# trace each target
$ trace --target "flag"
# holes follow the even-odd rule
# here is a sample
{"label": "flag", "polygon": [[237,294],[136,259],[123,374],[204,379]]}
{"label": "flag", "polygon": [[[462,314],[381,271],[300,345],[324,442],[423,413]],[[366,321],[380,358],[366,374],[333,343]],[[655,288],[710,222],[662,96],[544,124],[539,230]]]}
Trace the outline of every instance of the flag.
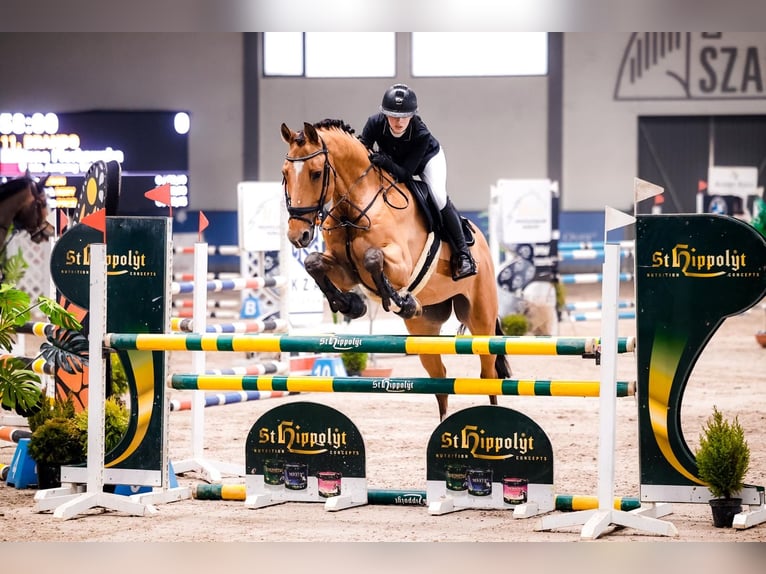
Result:
{"label": "flag", "polygon": [[147,199],[155,201],[163,204],[167,206],[171,206],[171,197],[170,184],[163,184],[163,185],[156,187],[153,189],[148,191],[144,194]]}
{"label": "flag", "polygon": [[707,182],[702,180],[698,180],[698,193],[702,192],[706,190],[707,190]]}
{"label": "flag", "polygon": [[84,217],[80,221],[80,223],[102,232],[105,242],[106,236],[106,209],[102,208]]}
{"label": "flag", "polygon": [[198,241],[202,243],[202,232],[207,228],[209,224],[208,220],[202,211],[200,211],[199,214],[198,237]]}
{"label": "flag", "polygon": [[606,205],[605,212],[605,231],[609,231],[630,225],[635,221],[635,217],[610,207]]}
{"label": "flag", "polygon": [[636,203],[663,193],[664,189],[662,187],[639,178],[634,178],[634,200]]}
{"label": "flag", "polygon": [[61,233],[65,229],[68,224],[68,218],[63,209],[57,209],[58,215],[58,232]]}

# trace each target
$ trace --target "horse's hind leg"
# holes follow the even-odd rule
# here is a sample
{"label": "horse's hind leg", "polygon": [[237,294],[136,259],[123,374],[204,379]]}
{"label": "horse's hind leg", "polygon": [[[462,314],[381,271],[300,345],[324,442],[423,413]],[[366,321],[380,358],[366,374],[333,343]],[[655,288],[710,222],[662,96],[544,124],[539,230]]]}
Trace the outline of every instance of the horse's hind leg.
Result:
{"label": "horse's hind leg", "polygon": [[[338,282],[342,284],[344,271],[338,262],[334,264],[329,256],[318,252],[313,252],[307,256],[304,265],[307,272],[314,280],[328,301],[331,311],[341,313],[350,319],[355,319],[364,315],[367,309],[364,301],[357,293],[350,291],[341,291],[332,279],[337,277]],[[351,288],[355,283],[349,278],[345,281]]]}
{"label": "horse's hind leg", "polygon": [[[404,321],[410,335],[432,336],[440,334],[441,327],[451,315],[452,305],[449,300],[436,305],[424,306],[422,316]],[[421,354],[419,360],[429,376],[434,379],[446,378],[446,369],[441,355]],[[440,421],[445,419],[448,408],[448,394],[437,394],[436,397],[438,406]]]}
{"label": "horse's hind leg", "polygon": [[[466,297],[456,297],[455,302],[455,311],[458,318],[467,328],[472,335],[486,336],[499,335],[503,334],[497,314],[497,307],[491,299],[483,300],[477,296],[470,303]],[[480,375],[482,379],[495,378],[506,379],[511,377],[511,371],[510,366],[505,355],[483,355],[479,357],[481,366]],[[490,395],[489,400],[492,405],[497,405],[497,396]]]}

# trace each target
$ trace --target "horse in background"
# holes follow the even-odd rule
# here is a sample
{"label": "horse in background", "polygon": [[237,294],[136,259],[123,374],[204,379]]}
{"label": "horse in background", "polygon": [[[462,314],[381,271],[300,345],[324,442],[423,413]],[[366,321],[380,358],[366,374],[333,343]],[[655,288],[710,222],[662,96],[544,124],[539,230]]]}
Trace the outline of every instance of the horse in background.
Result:
{"label": "horse in background", "polygon": [[47,221],[48,211],[45,193],[34,179],[30,177],[18,177],[0,185],[0,254],[4,253],[9,231],[13,228],[14,232],[25,231],[29,233],[33,242],[40,243],[47,240],[54,235],[54,227]]}
{"label": "horse in background", "polygon": [[[371,297],[380,301],[383,309],[401,316],[410,335],[437,336],[452,313],[471,334],[481,336],[503,335],[498,314],[498,299],[494,268],[486,239],[479,229],[471,229],[474,240],[471,249],[478,271],[476,275],[454,282],[451,276],[450,247],[432,230],[427,216],[408,187],[395,181],[390,174],[370,163],[367,149],[355,136],[352,128],[340,120],[324,120],[316,124],[304,123],[303,130],[295,132],[282,123],[280,134],[289,147],[282,170],[286,206],[289,216],[287,236],[296,248],[305,248],[312,242],[316,228],[320,227],[326,246],[324,253],[314,252],[305,259],[305,268],[326,297],[333,312],[340,312],[351,320],[366,314],[366,305],[354,288],[359,286]],[[505,355],[480,355],[481,378],[510,378],[510,368]],[[431,378],[446,378],[446,368],[440,355],[419,355],[421,363]],[[440,420],[446,418],[448,395],[437,395]],[[490,404],[497,404],[497,396],[490,396]]]}

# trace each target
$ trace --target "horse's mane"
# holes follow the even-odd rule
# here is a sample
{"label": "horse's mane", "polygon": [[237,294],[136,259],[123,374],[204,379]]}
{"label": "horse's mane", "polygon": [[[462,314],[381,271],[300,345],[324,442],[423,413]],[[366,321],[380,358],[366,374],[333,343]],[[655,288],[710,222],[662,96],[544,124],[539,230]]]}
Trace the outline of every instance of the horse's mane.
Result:
{"label": "horse's mane", "polygon": [[355,132],[354,128],[353,128],[343,120],[339,119],[331,119],[327,118],[315,123],[313,127],[317,129],[325,129],[336,128],[341,130],[351,135],[353,135]]}
{"label": "horse's mane", "polygon": [[9,197],[27,188],[31,184],[33,180],[27,177],[20,177],[18,178],[12,179],[4,183],[0,184],[0,198],[4,198]]}
{"label": "horse's mane", "polygon": [[352,149],[357,153],[366,157],[366,149],[360,140],[355,134],[355,129],[341,119],[331,119],[327,118],[315,123],[313,127],[318,130],[337,130],[347,137],[349,141],[358,146],[358,149],[352,145]]}

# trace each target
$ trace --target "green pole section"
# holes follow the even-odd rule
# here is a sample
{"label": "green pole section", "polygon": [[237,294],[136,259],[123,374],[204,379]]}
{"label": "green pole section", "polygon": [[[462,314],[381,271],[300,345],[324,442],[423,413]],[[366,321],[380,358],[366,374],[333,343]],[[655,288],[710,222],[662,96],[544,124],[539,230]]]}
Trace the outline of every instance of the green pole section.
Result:
{"label": "green pole section", "polygon": [[[555,509],[559,511],[577,511],[594,509],[598,509],[598,498],[595,496],[573,495],[556,495],[555,502]],[[637,509],[641,507],[641,501],[636,497],[614,497],[614,508],[623,511],[629,511]]]}
{"label": "green pole section", "polygon": [[426,491],[420,490],[394,490],[368,489],[368,504],[375,505],[421,506],[427,506]]}
{"label": "green pole section", "polygon": [[[431,337],[399,335],[333,335],[311,336],[271,335],[212,334],[122,334],[112,333],[105,336],[106,347],[122,350],[208,351],[269,352],[302,352],[325,353],[352,351],[375,353],[417,354],[530,355],[573,355],[593,357],[597,348],[597,338],[588,337],[474,336],[437,336]],[[623,352],[633,351],[634,338],[621,337],[618,341],[618,351]]]}
{"label": "green pole section", "polygon": [[[433,379],[428,377],[396,378],[308,376],[304,375],[285,376],[265,375],[214,375],[174,374],[171,378],[171,386],[178,390],[232,391],[240,390],[251,391],[325,392],[383,393],[396,394],[444,394],[534,396],[573,396],[598,397],[600,385],[599,381],[456,378]],[[618,381],[616,391],[618,397],[632,396],[635,392],[635,382]]]}
{"label": "green pole section", "polygon": [[[368,489],[368,505],[427,506],[427,491],[415,489]],[[193,497],[198,500],[246,500],[246,485],[197,484],[194,489]],[[594,509],[598,508],[598,499],[594,496],[560,494],[555,496],[555,510],[564,512]],[[614,497],[614,507],[625,512],[641,508],[641,501],[636,497]]]}

